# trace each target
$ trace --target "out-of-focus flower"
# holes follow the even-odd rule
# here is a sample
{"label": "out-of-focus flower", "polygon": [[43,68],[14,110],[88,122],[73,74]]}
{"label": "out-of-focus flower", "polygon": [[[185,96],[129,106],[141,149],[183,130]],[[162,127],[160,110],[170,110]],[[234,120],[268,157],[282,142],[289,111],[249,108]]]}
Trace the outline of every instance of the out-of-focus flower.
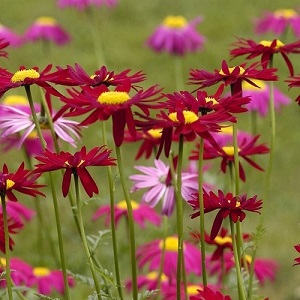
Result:
{"label": "out-of-focus flower", "polygon": [[[146,188],[147,190],[142,197],[142,201],[149,203],[150,207],[155,207],[162,199],[162,214],[167,216],[171,215],[174,209],[175,203],[175,190],[173,182],[172,184],[172,179],[170,167],[166,165],[163,161],[159,160],[154,160],[155,167],[135,166],[135,168],[143,174],[132,175],[129,177],[133,182],[133,186],[131,190],[133,192]],[[190,197],[190,195],[196,192],[198,188],[198,174],[194,173],[194,174],[187,172],[182,172],[182,198],[187,201]]]}
{"label": "out-of-focus flower", "polygon": [[[155,271],[159,270],[161,259],[162,251],[164,243],[163,239],[159,240],[155,240],[148,243],[144,244],[137,249],[137,259],[139,267],[143,267],[144,265],[149,264],[149,271]],[[163,263],[163,273],[171,279],[169,281],[176,280],[177,258],[178,242],[178,238],[174,236],[168,236],[165,240],[165,255]],[[183,241],[183,251],[184,263],[186,274],[192,273],[197,275],[201,275],[201,264],[195,262],[200,262],[200,251],[197,247],[186,241]]]}
{"label": "out-of-focus flower", "polygon": [[219,291],[215,291],[212,289],[208,287],[204,287],[203,290],[199,289],[198,291],[198,295],[192,296],[188,299],[191,300],[231,300],[231,297],[228,295],[224,295]]}
{"label": "out-of-focus flower", "polygon": [[[145,222],[147,221],[159,227],[161,220],[160,216],[156,213],[154,209],[145,204],[140,204],[134,201],[131,201],[132,208],[133,212],[133,220],[143,228],[145,227]],[[117,225],[123,215],[126,219],[128,216],[127,206],[125,200],[124,200],[117,203],[114,208],[115,214],[115,222]],[[106,215],[105,225],[110,225],[110,209],[111,211],[110,205],[103,205],[94,213],[92,218],[94,221],[101,217],[101,216]]]}
{"label": "out-of-focus flower", "polygon": [[[12,250],[14,245],[14,242],[10,235],[18,233],[22,228],[23,226],[23,224],[19,222],[12,218],[8,218],[7,221],[9,237],[9,249]],[[5,241],[4,222],[3,215],[4,214],[0,213],[0,252],[1,250],[4,254],[5,252]]]}
{"label": "out-of-focus flower", "polygon": [[[258,170],[263,171],[265,170],[257,164],[250,156],[261,154],[265,154],[269,152],[269,148],[262,144],[256,145],[259,135],[249,138],[245,135],[242,139],[238,139],[238,157],[242,158],[252,166]],[[208,160],[206,159],[222,158],[221,165],[221,171],[226,174],[227,168],[230,164],[234,164],[234,148],[233,144],[220,144],[218,148],[205,144],[205,147],[203,155],[203,159]],[[239,174],[242,181],[246,181],[246,177],[244,169],[240,161],[239,162]],[[199,157],[199,149],[192,151],[190,158],[192,160],[197,160]]]}
{"label": "out-of-focus flower", "polygon": [[[22,38],[12,30],[5,26],[1,24],[0,25],[0,39],[2,39],[9,43],[10,46],[15,47],[19,47],[22,43]],[[1,46],[0,48],[1,50]]]}
{"label": "out-of-focus flower", "polygon": [[189,22],[182,16],[174,16],[170,15],[163,20],[162,24],[157,27],[153,33],[146,42],[146,45],[158,52],[165,52],[176,55],[183,55],[189,52],[194,52],[201,49],[205,41],[204,37],[197,32],[196,27],[202,20],[202,18],[198,17],[193,20]]}
{"label": "out-of-focus flower", "polygon": [[278,36],[283,34],[290,27],[296,37],[300,38],[300,15],[293,9],[279,9],[272,12],[267,12],[260,18],[256,20],[255,29],[256,33],[260,34],[272,31],[274,33]]}
{"label": "out-of-focus flower", "polygon": [[275,81],[279,79],[275,73],[278,70],[274,68],[264,69],[256,69],[259,63],[254,63],[247,67],[245,63],[234,67],[228,67],[227,61],[223,60],[222,65],[220,70],[215,69],[213,73],[205,70],[192,69],[190,73],[191,77],[189,79],[191,84],[195,84],[199,85],[199,89],[211,86],[220,82],[226,86],[231,85],[231,94],[237,94],[242,92],[242,82],[246,81],[250,84],[255,86],[254,79],[258,80],[269,81]]}
{"label": "out-of-focus flower", "polygon": [[[19,202],[7,201],[6,206],[8,217],[11,218],[17,222],[23,224],[23,221],[30,221],[33,217],[35,215],[35,211],[31,209],[28,208]],[[0,213],[2,213],[2,207],[0,207]]]}
{"label": "out-of-focus flower", "polygon": [[50,73],[52,66],[50,63],[44,70],[40,72],[38,67],[34,67],[30,69],[27,69],[22,65],[17,72],[11,73],[5,69],[0,68],[0,97],[2,97],[4,93],[11,89],[17,88],[21,86],[27,86],[35,84],[46,90],[49,93],[58,97],[63,96],[48,83],[51,83],[65,85],[74,85],[70,80],[68,76],[68,69],[60,69],[54,72]]}
{"label": "out-of-focus flower", "polygon": [[24,35],[24,39],[27,41],[32,41],[34,42],[38,40],[48,41],[53,42],[58,45],[63,45],[69,42],[70,41],[70,37],[69,35],[63,28],[54,18],[46,16],[45,16],[37,18],[34,23],[28,28]]}
{"label": "out-of-focus flower", "polygon": [[[246,106],[249,111],[254,111],[258,112],[261,117],[265,117],[269,110],[270,88],[268,84],[263,81],[253,80],[253,81],[259,88],[256,87],[244,81],[242,85],[243,89],[243,95],[251,97],[251,100]],[[275,109],[278,110],[284,105],[287,105],[291,103],[291,99],[280,91],[278,88],[274,87],[274,101]]]}
{"label": "out-of-focus flower", "polygon": [[115,165],[115,159],[110,157],[111,150],[106,150],[104,146],[100,147],[95,147],[88,152],[87,153],[85,145],[81,150],[77,152],[73,155],[71,153],[62,151],[59,153],[53,153],[46,149],[42,156],[35,157],[40,163],[36,165],[36,170],[35,168],[34,173],[41,173],[53,171],[61,169],[65,169],[62,184],[62,190],[64,198],[68,194],[70,186],[71,176],[76,174],[79,178],[87,194],[92,197],[94,193],[98,194],[99,190],[95,182],[88,171],[87,171],[86,167],[91,166],[104,166]]}
{"label": "out-of-focus flower", "polygon": [[246,59],[250,59],[258,57],[262,58],[261,59],[261,64],[264,69],[268,68],[268,66],[273,57],[273,54],[280,53],[284,59],[284,60],[288,67],[291,76],[295,75],[294,74],[293,66],[289,58],[288,59],[288,54],[293,53],[300,53],[300,40],[293,43],[287,44],[283,44],[279,39],[274,39],[273,41],[263,40],[258,43],[253,40],[248,40],[239,38],[237,42],[233,44],[236,48],[231,49],[230,52],[231,57],[235,58],[237,57],[246,55]]}
{"label": "out-of-focus flower", "polygon": [[139,90],[132,96],[129,94],[132,87],[130,79],[125,82],[117,86],[114,91],[110,91],[108,87],[103,84],[97,87],[83,86],[81,91],[69,90],[70,98],[62,97],[61,100],[66,103],[66,107],[72,111],[65,115],[68,116],[77,116],[89,113],[89,115],[81,123],[81,125],[88,125],[100,121],[108,120],[112,116],[113,130],[112,128],[115,144],[118,148],[123,143],[125,127],[127,126],[130,134],[135,139],[136,131],[132,109],[136,107],[148,116],[150,113],[150,108],[162,107],[155,102],[161,98],[160,92],[161,90],[157,86],[153,86],[145,90]]}
{"label": "out-of-focus flower", "polygon": [[58,6],[61,8],[70,7],[74,7],[79,10],[83,10],[86,9],[91,6],[102,6],[113,7],[117,5],[118,1],[116,0],[58,0]]}
{"label": "out-of-focus flower", "polygon": [[2,171],[0,171],[0,194],[2,198],[6,196],[8,200],[17,202],[17,199],[13,191],[17,191],[24,194],[34,197],[38,195],[44,196],[44,194],[37,189],[45,186],[36,183],[36,180],[39,176],[39,174],[33,174],[31,171],[24,168],[24,163],[21,163],[16,172],[14,173],[9,172],[8,168],[6,164],[3,165]]}
{"label": "out-of-focus flower", "polygon": [[[208,194],[204,189],[203,193],[204,205],[204,213],[208,213],[215,210],[219,210],[214,220],[212,228],[210,235],[210,239],[213,240],[217,237],[221,227],[224,219],[228,217],[235,223],[239,221],[241,222],[245,219],[246,215],[245,211],[248,211],[258,213],[262,206],[262,200],[257,200],[257,195],[249,198],[248,199],[246,194],[235,196],[231,193],[224,194],[221,190],[218,190],[218,194],[216,194],[211,191]],[[191,215],[191,218],[200,217],[199,207],[199,203],[198,194],[193,194],[191,200],[187,202],[197,211]]]}
{"label": "out-of-focus flower", "polygon": [[[186,289],[187,295],[185,295],[185,288],[182,284],[182,286],[180,290],[180,299],[190,299],[196,295],[198,295],[198,291],[201,290],[203,290],[203,286],[199,284],[189,283],[187,283]],[[165,300],[172,300],[176,299],[177,292],[177,288],[176,284],[171,284],[167,286],[165,286],[162,288],[163,298]]]}
{"label": "out-of-focus flower", "polygon": [[[291,77],[287,80],[284,81],[288,83],[289,88],[296,87],[300,87],[300,75],[296,76],[293,76]],[[295,101],[299,103],[297,104],[300,105],[300,94],[296,99]]]}
{"label": "out-of-focus flower", "polygon": [[[24,142],[30,138],[34,137],[36,132],[35,131],[36,126],[33,120],[29,105],[17,106],[1,105],[0,107],[1,117],[0,122],[1,138],[5,138],[9,136],[17,133],[21,133],[21,137],[19,138],[18,147],[20,149]],[[70,144],[74,147],[76,147],[76,143],[72,135],[79,139],[80,137],[79,133],[80,131],[79,126],[79,122],[67,119],[62,116],[61,115],[60,111],[56,112],[58,113],[52,112],[52,117],[53,127],[55,132],[59,138]],[[36,105],[35,110],[37,114],[39,124],[42,130],[50,130],[49,121],[46,116],[40,113],[41,110]],[[49,150],[51,148],[52,141],[49,146]],[[40,142],[39,140],[36,141]]]}

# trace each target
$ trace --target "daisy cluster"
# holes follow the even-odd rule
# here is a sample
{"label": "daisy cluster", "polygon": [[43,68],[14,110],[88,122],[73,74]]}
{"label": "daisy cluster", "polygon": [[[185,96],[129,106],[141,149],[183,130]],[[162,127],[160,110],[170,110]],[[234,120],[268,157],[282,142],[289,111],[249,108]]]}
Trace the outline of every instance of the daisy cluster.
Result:
{"label": "daisy cluster", "polygon": [[[280,80],[274,59],[278,55],[286,66],[287,75],[283,81],[289,88],[300,87],[300,75],[296,75],[290,55],[300,54],[300,40],[285,44],[279,36],[291,28],[296,37],[300,37],[300,16],[295,10],[288,9],[268,13],[255,23],[257,35],[272,32],[275,37],[271,40],[255,40],[238,37],[229,50],[230,62],[223,59],[213,71],[192,67],[186,80],[190,89],[175,87],[173,92],[166,92],[158,85],[147,86],[146,73],[127,69],[120,71],[111,70],[106,66],[100,66],[91,74],[80,64],[53,67],[50,62],[45,68],[20,66],[17,70],[0,69],[0,138],[2,152],[24,151],[25,162],[19,162],[15,172],[4,162],[0,173],[0,194],[1,198],[0,223],[0,267],[3,278],[0,285],[1,292],[10,300],[18,296],[22,299],[30,299],[33,294],[48,299],[59,294],[69,300],[73,291],[80,288],[76,283],[81,282],[87,285],[90,294],[89,299],[154,299],[223,300],[238,299],[254,299],[253,291],[268,281],[274,281],[278,270],[278,263],[272,259],[257,256],[257,247],[263,233],[263,204],[267,200],[274,154],[275,130],[275,111],[293,101],[273,84]],[[171,58],[182,59],[186,54],[203,50],[206,40],[196,28],[204,19],[199,16],[189,22],[185,17],[171,15],[166,17],[145,42],[146,46],[157,53],[166,52]],[[10,47],[21,47],[24,42],[41,40],[61,45],[71,42],[69,34],[52,17],[39,17],[22,37],[1,24],[0,29],[0,60],[9,60]],[[54,251],[48,255],[58,262],[56,268],[48,268],[43,253],[39,253],[44,264],[29,263],[21,258],[11,255],[22,236],[22,230],[36,215],[38,224],[37,229]],[[83,249],[83,256],[89,269],[81,274],[75,274],[75,268],[68,261],[61,226],[65,218],[61,213],[58,200],[68,197],[74,220],[74,229]],[[251,114],[262,120],[271,114],[271,143],[264,142],[257,130],[257,123],[253,122],[251,132],[238,129],[240,115]],[[105,6],[112,8],[118,4],[116,0],[58,0],[58,8],[73,7],[79,11],[89,13],[90,9]],[[266,169],[265,195],[247,195],[247,183],[256,170],[263,173]],[[43,217],[45,213],[41,207],[43,201],[53,201],[57,233],[57,239],[53,240]],[[102,265],[107,263],[104,253],[98,252],[107,233],[111,238],[110,251],[114,257],[107,271]],[[95,135],[89,139],[97,144],[90,149],[81,143],[86,130],[93,127],[101,131],[101,138]],[[132,168],[122,154],[123,149],[135,144],[133,159],[141,161]],[[101,198],[90,219],[85,219],[82,211],[100,193]],[[252,213],[251,222],[257,217],[258,226],[255,233],[244,232],[242,226]],[[90,221],[100,230],[98,235],[86,235],[85,224]],[[33,199],[36,209],[28,208],[21,202],[24,195]],[[127,270],[120,269],[119,258],[126,254]],[[32,96],[33,88],[41,91],[40,99]],[[244,62],[234,65],[231,61],[238,57],[243,58]],[[12,94],[16,90],[24,91],[24,96]],[[138,233],[144,242],[137,245]],[[295,258],[295,265],[300,264],[300,258]],[[295,249],[300,253],[300,245],[295,245]],[[107,187],[108,195],[101,194]],[[101,169],[108,173],[103,176]],[[300,105],[300,95],[296,100]]]}

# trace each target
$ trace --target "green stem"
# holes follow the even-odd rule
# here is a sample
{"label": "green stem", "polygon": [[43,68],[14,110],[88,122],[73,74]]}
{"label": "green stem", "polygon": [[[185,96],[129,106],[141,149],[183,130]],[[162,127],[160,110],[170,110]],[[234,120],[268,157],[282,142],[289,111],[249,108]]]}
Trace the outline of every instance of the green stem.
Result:
{"label": "green stem", "polygon": [[202,272],[202,276],[203,286],[206,287],[207,285],[207,278],[206,265],[205,234],[204,210],[203,188],[203,165],[204,159],[203,161],[204,143],[204,139],[200,138],[199,152],[198,165],[198,186],[199,196],[200,224],[200,244],[201,252]]}
{"label": "green stem", "polygon": [[237,123],[233,123],[233,137],[234,155],[234,167],[235,173],[234,171],[235,177],[234,176],[235,182],[235,191],[234,191],[236,196],[239,195],[239,160],[238,147],[237,130]]}
{"label": "green stem", "polygon": [[237,282],[239,294],[239,300],[246,300],[245,291],[242,277],[241,273],[241,269],[240,262],[238,255],[237,244],[235,234],[235,230],[233,221],[232,221],[230,217],[230,225],[232,238],[233,250],[234,256],[235,266],[237,277]]}
{"label": "green stem", "polygon": [[96,291],[97,295],[97,299],[100,300],[102,299],[100,286],[97,278],[95,269],[92,257],[91,256],[90,251],[86,237],[85,231],[83,223],[82,210],[82,204],[80,200],[79,194],[78,175],[75,173],[73,173],[74,177],[75,189],[76,200],[77,210],[79,225],[80,233],[82,240],[84,249],[90,268],[95,286]]}
{"label": "green stem", "polygon": [[253,288],[254,272],[254,267],[256,256],[257,247],[255,246],[254,250],[253,251],[252,258],[249,270],[249,274],[248,287],[248,300],[252,300],[253,294]]}
{"label": "green stem", "polygon": [[126,176],[122,158],[121,151],[120,147],[115,147],[120,178],[125,199],[127,207],[128,217],[129,234],[130,244],[131,264],[132,278],[133,300],[137,300],[138,298],[137,274],[136,253],[135,233],[134,226],[132,206],[126,182]]}
{"label": "green stem", "polygon": [[5,276],[6,278],[6,282],[9,300],[13,300],[12,289],[11,271],[10,268],[10,256],[9,237],[9,232],[7,216],[6,203],[5,194],[1,194],[2,214],[4,230],[5,242],[5,249],[6,265],[6,269],[5,267],[6,272]]}

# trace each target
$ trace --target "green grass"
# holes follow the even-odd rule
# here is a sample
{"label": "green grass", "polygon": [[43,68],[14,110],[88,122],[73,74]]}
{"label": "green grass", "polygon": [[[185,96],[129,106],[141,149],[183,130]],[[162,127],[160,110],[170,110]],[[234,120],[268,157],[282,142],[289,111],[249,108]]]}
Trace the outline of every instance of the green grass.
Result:
{"label": "green grass", "polygon": [[[253,31],[253,19],[262,15],[263,11],[282,8],[283,0],[263,1],[211,0],[207,1],[193,0],[182,1],[162,0],[143,1],[139,0],[120,0],[120,4],[113,10],[103,9],[94,10],[99,28],[99,40],[103,47],[108,68],[117,72],[129,68],[135,71],[143,70],[147,75],[145,86],[160,84],[168,93],[175,90],[173,58],[166,54],[156,54],[144,46],[145,40],[167,14],[181,14],[190,19],[200,15],[205,18],[198,28],[207,40],[203,51],[183,57],[183,73],[186,81],[189,69],[194,68],[212,70],[220,67],[222,59],[229,59],[228,49],[231,43],[235,41],[235,37],[252,38],[257,39]],[[265,227],[267,231],[260,243],[259,255],[275,259],[279,262],[280,267],[276,282],[260,289],[259,293],[271,299],[300,299],[300,267],[292,267],[293,260],[297,255],[292,246],[300,242],[299,214],[300,210],[299,199],[300,194],[299,187],[298,168],[300,164],[299,148],[300,144],[300,133],[297,129],[300,115],[300,108],[293,102],[289,107],[284,108],[277,116],[277,135],[275,159],[269,199],[265,204]],[[27,67],[38,66],[42,69],[49,63],[61,66],[79,64],[91,73],[98,69],[93,48],[93,36],[88,26],[87,20],[83,14],[71,9],[58,10],[54,1],[46,0],[42,1],[32,0],[22,1],[0,0],[1,23],[21,33],[39,16],[46,15],[55,17],[72,35],[72,44],[62,47],[51,47],[49,54],[44,55],[41,43],[23,45],[22,49],[12,49],[9,53],[9,60],[1,59],[0,65],[13,73],[21,64]],[[87,269],[77,231],[72,221],[72,215],[67,199],[60,199],[60,208],[63,215],[63,231],[65,238],[68,264],[74,273],[81,273]],[[39,260],[35,234],[36,222],[31,222],[16,239],[15,254],[34,264]],[[95,201],[85,208],[87,231],[94,234],[103,228],[101,221],[92,224],[90,220],[91,214],[98,204],[108,201],[105,172],[99,181],[101,188],[100,201]],[[276,57],[275,66],[279,68],[281,81],[275,84],[294,99],[300,91],[295,89],[289,91],[286,84],[282,82],[287,76],[287,68],[280,57]],[[83,132],[83,143],[93,147],[100,142],[100,128],[95,125]],[[249,195],[257,194],[262,195],[264,174],[258,173],[247,185]],[[1,165],[6,162],[14,168],[22,159],[20,152],[15,151],[1,156]],[[110,252],[110,240],[99,249],[99,258],[105,257],[105,267],[113,271]],[[134,146],[125,146],[127,173],[132,172]],[[269,118],[260,121],[259,126],[263,141],[269,142]],[[48,198],[41,204],[48,207],[48,221],[52,228],[51,235],[56,238],[51,202]],[[85,299],[90,292],[85,286],[77,286],[72,293],[74,299]],[[258,221],[258,215],[245,220],[245,229],[254,231]],[[129,263],[127,255],[121,254],[121,260],[123,280]],[[138,242],[144,242],[158,233],[139,232]],[[295,55],[291,55],[296,74],[300,74],[300,59]],[[248,116],[242,116],[240,123],[243,130],[248,127]],[[283,8],[294,8],[295,0],[285,0]],[[55,264],[49,254],[47,263],[54,268]],[[118,235],[122,237],[127,234],[125,230],[119,228]],[[9,92],[23,94],[24,90],[20,89]],[[31,205],[31,199],[24,199],[24,204]],[[116,191],[121,195],[118,181]],[[60,190],[60,182],[57,178],[57,189]],[[93,175],[98,176],[98,171],[93,170]],[[293,36],[289,35],[289,41],[293,42]],[[272,39],[271,35],[262,38]],[[266,166],[267,159],[261,162]],[[241,190],[247,189],[242,185]]]}

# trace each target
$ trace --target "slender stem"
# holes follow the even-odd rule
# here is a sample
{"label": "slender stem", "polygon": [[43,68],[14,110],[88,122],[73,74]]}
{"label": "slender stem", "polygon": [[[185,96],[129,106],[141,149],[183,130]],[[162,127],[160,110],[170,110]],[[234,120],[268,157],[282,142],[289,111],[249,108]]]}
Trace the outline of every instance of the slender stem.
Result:
{"label": "slender stem", "polygon": [[256,256],[257,248],[256,245],[253,251],[252,258],[249,270],[248,288],[248,300],[252,300],[253,294],[253,288],[254,272],[254,267]]}
{"label": "slender stem", "polygon": [[116,147],[116,152],[118,167],[120,175],[120,178],[124,195],[125,201],[126,201],[128,216],[129,236],[130,242],[131,262],[132,280],[133,296],[133,300],[138,300],[137,274],[136,253],[135,234],[133,217],[132,206],[126,182],[126,176],[120,147]]}
{"label": "slender stem", "polygon": [[236,196],[239,195],[239,160],[238,147],[237,130],[237,123],[233,123],[233,137],[234,155],[234,167],[235,173],[234,171],[235,177],[234,176],[235,181],[235,191],[234,191]]}
{"label": "slender stem", "polygon": [[75,189],[76,200],[78,219],[79,223],[80,235],[81,235],[84,249],[90,268],[95,286],[96,291],[97,295],[97,299],[100,300],[102,299],[100,286],[97,278],[95,269],[93,261],[91,256],[90,251],[86,237],[85,231],[83,223],[82,210],[82,204],[80,200],[79,193],[78,175],[75,173],[73,173],[74,177]]}
{"label": "slender stem", "polygon": [[241,272],[240,261],[238,256],[237,245],[236,241],[234,224],[230,217],[230,225],[232,238],[233,250],[234,255],[235,265],[237,276],[237,281],[239,293],[239,300],[246,300],[245,291],[242,277]]}
{"label": "slender stem", "polygon": [[3,224],[4,228],[5,244],[6,267],[5,269],[6,271],[6,275],[5,273],[6,278],[6,282],[9,300],[13,300],[12,289],[11,271],[10,268],[10,256],[9,237],[9,230],[8,225],[7,214],[6,205],[5,194],[1,194],[2,214]]}
{"label": "slender stem", "polygon": [[[115,221],[115,209],[114,211],[115,206],[114,185],[114,183],[111,166],[107,166],[108,181],[109,185],[110,205],[111,230],[112,234],[112,241],[114,258],[114,262],[115,272],[117,284],[117,288],[120,299],[123,300],[124,298],[122,288],[120,272],[118,251],[117,240]],[[103,143],[105,145],[107,145],[107,140],[106,133],[105,122],[101,122],[102,133]]]}
{"label": "slender stem", "polygon": [[203,165],[204,159],[203,161],[204,143],[204,139],[200,138],[199,152],[198,165],[198,186],[199,196],[200,224],[200,240],[201,254],[202,272],[202,276],[203,286],[206,287],[207,285],[206,258],[205,241],[205,229],[204,214],[204,210],[203,189]]}

